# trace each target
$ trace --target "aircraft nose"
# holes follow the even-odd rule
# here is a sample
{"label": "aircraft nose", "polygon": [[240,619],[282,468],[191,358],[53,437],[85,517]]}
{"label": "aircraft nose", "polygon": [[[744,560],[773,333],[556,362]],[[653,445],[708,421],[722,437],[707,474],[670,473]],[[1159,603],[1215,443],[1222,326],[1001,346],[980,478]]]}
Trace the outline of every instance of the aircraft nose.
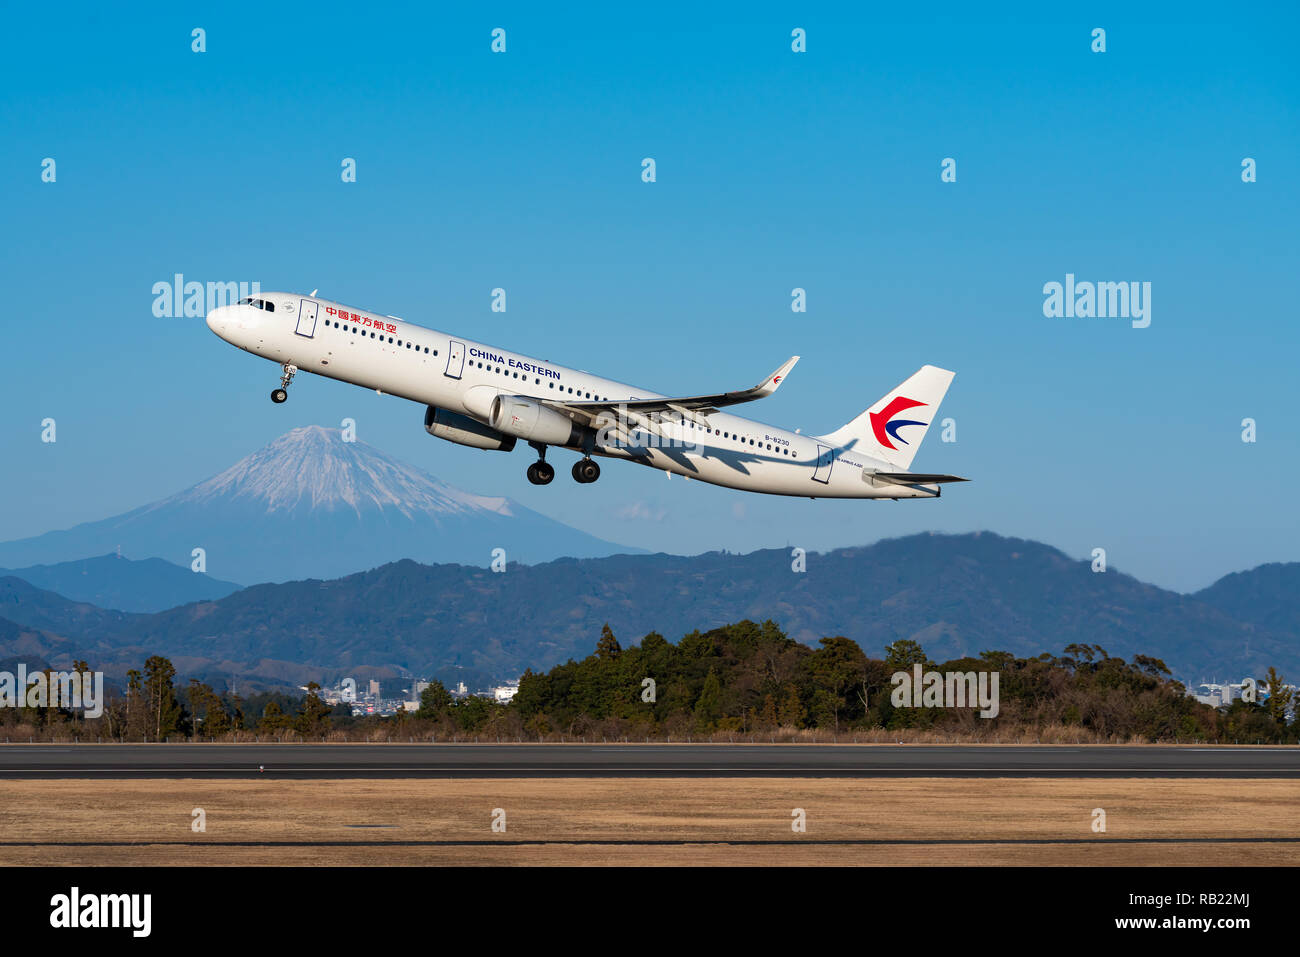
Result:
{"label": "aircraft nose", "polygon": [[226,325],[230,307],[226,306],[221,306],[210,311],[206,318],[206,323],[210,330],[220,336],[223,332]]}

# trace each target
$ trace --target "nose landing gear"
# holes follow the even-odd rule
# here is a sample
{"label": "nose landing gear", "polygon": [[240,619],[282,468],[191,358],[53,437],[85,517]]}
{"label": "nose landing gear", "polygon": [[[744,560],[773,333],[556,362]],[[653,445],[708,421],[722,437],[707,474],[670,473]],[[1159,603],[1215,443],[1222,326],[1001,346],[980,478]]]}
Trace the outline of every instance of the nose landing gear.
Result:
{"label": "nose landing gear", "polygon": [[600,476],[600,467],[593,459],[585,458],[576,461],[572,469],[573,478],[580,484],[589,484],[595,482]]}
{"label": "nose landing gear", "polygon": [[281,386],[271,392],[271,400],[277,404],[284,403],[287,399],[287,389],[298,369],[295,365],[285,362],[282,366],[282,371]]}

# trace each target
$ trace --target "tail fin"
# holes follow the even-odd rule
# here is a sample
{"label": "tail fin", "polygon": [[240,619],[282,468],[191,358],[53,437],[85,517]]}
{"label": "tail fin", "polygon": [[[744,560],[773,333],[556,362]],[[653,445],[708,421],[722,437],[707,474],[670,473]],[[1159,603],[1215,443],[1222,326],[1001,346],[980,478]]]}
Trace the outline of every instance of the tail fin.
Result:
{"label": "tail fin", "polygon": [[860,415],[837,431],[821,437],[837,448],[850,447],[866,455],[883,460],[902,469],[908,469],[929,427],[937,416],[938,408],[954,376],[954,372],[926,365]]}

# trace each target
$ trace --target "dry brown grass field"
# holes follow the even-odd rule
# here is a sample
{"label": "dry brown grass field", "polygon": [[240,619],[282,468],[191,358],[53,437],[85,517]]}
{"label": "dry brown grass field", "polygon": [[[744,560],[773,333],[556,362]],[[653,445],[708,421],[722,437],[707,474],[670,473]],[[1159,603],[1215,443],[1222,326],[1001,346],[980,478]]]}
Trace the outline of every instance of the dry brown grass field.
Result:
{"label": "dry brown grass field", "polygon": [[[1291,864],[1300,850],[1300,780],[979,779],[521,779],[249,780],[15,780],[0,782],[0,864],[155,865],[325,865],[530,864],[733,865],[1094,864],[1106,865]],[[795,807],[806,812],[807,832],[795,833],[790,825]],[[1106,811],[1106,833],[1092,832],[1093,809]],[[492,815],[496,808],[505,810],[505,833],[492,831]],[[192,831],[193,809],[205,810],[206,832]]]}

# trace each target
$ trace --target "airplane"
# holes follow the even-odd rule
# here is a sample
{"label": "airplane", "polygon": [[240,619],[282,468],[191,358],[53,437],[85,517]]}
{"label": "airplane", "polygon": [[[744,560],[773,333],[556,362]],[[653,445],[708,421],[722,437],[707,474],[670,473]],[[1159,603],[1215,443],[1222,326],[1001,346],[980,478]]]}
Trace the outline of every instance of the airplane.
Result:
{"label": "airplane", "polygon": [[370,311],[318,298],[312,295],[264,291],[210,311],[205,322],[224,341],[281,365],[281,383],[271,394],[273,403],[284,403],[295,375],[302,370],[426,405],[425,430],[433,436],[473,448],[510,452],[522,438],[539,456],[527,469],[527,480],[536,485],[550,484],[556,472],[545,456],[552,446],[581,453],[571,472],[577,483],[590,484],[601,476],[595,456],[630,461],[695,480],[744,491],[814,498],[910,499],[939,497],[943,484],[968,480],[952,475],[910,472],[910,465],[955,374],[928,364],[844,426],[820,437],[779,428],[721,411],[774,394],[800,358],[795,355],[751,389],[675,398]]}

